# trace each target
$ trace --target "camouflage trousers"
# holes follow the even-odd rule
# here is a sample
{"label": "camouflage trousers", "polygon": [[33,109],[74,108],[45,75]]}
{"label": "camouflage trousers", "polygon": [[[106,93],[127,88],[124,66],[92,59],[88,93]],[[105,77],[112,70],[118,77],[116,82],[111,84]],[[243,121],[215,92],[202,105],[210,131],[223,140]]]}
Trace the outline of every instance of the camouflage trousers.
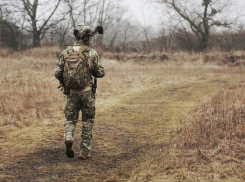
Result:
{"label": "camouflage trousers", "polygon": [[91,148],[92,133],[93,123],[94,125],[95,109],[95,100],[94,93],[90,90],[80,94],[76,93],[70,93],[67,97],[67,103],[65,109],[65,115],[66,119],[65,124],[65,132],[64,137],[65,139],[69,138],[73,140],[74,132],[76,125],[78,121],[79,113],[80,109],[82,112],[82,123],[83,123],[81,136],[82,140],[80,146],[82,153],[86,154],[90,152]]}

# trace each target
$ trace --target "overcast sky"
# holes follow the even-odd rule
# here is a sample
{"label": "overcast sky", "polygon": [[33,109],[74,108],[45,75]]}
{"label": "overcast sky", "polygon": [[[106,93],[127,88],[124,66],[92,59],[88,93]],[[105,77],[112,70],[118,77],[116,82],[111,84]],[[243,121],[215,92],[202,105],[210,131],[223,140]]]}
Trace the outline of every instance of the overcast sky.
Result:
{"label": "overcast sky", "polygon": [[162,13],[162,9],[161,8],[157,8],[156,5],[151,4],[148,0],[124,0],[124,4],[128,9],[133,18],[137,19],[139,21],[144,24],[144,23],[149,24],[149,23],[152,25],[157,24],[157,22]]}
{"label": "overcast sky", "polygon": [[[124,1],[124,5],[128,8],[133,17],[135,18],[143,24],[145,23],[146,24],[154,26],[159,26],[162,22],[159,21],[162,20],[164,15],[164,12],[163,5],[156,5],[149,3],[149,0],[122,0]],[[236,0],[237,4],[237,5],[234,12],[233,12],[230,14],[235,13],[236,10],[243,8],[244,10],[244,15],[245,13],[245,0]],[[201,0],[192,0],[195,1],[200,1],[201,4]],[[245,18],[243,18],[241,19],[245,21]],[[233,1],[235,0],[230,0]]]}

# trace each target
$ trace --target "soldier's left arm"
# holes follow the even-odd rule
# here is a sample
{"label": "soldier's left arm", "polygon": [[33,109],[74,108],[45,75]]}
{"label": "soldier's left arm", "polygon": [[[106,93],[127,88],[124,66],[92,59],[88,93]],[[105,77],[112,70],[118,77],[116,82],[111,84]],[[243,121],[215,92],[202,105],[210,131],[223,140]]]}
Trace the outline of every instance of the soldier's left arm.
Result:
{"label": "soldier's left arm", "polygon": [[90,64],[92,64],[91,67],[91,72],[92,76],[96,77],[97,78],[101,78],[105,76],[105,70],[103,65],[100,60],[100,58],[95,50],[91,49],[91,56],[90,58],[92,63]]}
{"label": "soldier's left arm", "polygon": [[61,82],[63,82],[64,65],[64,57],[65,51],[63,51],[60,56],[57,63],[55,70],[55,77]]}

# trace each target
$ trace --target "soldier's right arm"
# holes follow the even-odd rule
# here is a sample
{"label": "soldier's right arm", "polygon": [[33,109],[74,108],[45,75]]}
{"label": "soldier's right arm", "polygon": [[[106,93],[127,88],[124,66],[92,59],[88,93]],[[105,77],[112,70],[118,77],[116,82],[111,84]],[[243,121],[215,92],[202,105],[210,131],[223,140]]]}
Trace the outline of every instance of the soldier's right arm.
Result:
{"label": "soldier's right arm", "polygon": [[63,78],[64,66],[64,59],[65,49],[61,54],[58,60],[58,62],[55,69],[55,77],[61,82],[63,82]]}
{"label": "soldier's right arm", "polygon": [[92,66],[91,69],[92,76],[96,77],[97,78],[101,78],[105,76],[105,70],[103,65],[100,60],[100,58],[95,50],[91,49],[91,63],[92,61],[91,66]]}

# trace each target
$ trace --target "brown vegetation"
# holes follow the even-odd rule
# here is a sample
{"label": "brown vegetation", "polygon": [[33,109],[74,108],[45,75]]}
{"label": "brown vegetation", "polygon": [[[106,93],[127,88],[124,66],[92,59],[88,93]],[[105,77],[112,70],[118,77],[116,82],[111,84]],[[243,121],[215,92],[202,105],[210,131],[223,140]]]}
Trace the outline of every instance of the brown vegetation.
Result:
{"label": "brown vegetation", "polygon": [[[28,118],[36,117],[45,119],[46,117],[51,118],[52,112],[50,109],[51,106],[62,108],[61,104],[64,100],[57,88],[59,82],[54,78],[53,74],[57,58],[61,51],[59,47],[48,47],[46,48],[36,48],[21,52],[17,52],[13,53],[9,50],[5,49],[1,50],[1,71],[3,76],[1,79],[3,89],[1,89],[1,111],[4,117],[1,118],[0,125],[6,125],[10,123],[17,125],[21,125],[26,122],[32,122]],[[199,69],[196,74],[200,75],[207,74],[204,70],[210,67],[210,71],[217,70],[226,72],[229,68],[213,66],[213,69],[210,65],[203,66],[203,62],[220,64],[224,64],[224,60],[228,60],[229,65],[236,65],[243,57],[234,62],[229,61],[229,56],[231,53],[220,54],[222,53],[211,53],[206,55],[202,54],[195,54],[191,55],[184,52],[178,52],[174,54],[158,53],[154,53],[146,55],[130,54],[120,54],[104,53],[104,57],[112,60],[108,60],[104,63],[106,67],[108,75],[99,84],[101,91],[97,94],[106,98],[113,95],[120,95],[128,92],[128,88],[137,88],[139,89],[146,88],[146,84],[150,84],[151,80],[154,76],[157,70],[162,70],[158,73],[158,77],[164,77],[164,80],[171,80],[183,77],[191,77],[195,69]],[[120,61],[128,61],[125,63],[112,61],[115,57]],[[176,69],[182,71],[176,75]],[[105,91],[110,88],[110,95]]]}
{"label": "brown vegetation", "polygon": [[178,151],[173,154],[176,160],[175,165],[179,168],[186,168],[193,172],[197,172],[207,180],[216,181],[241,181],[245,180],[244,166],[245,154],[245,100],[244,89],[245,91],[244,79],[242,78],[231,84],[225,84],[225,86],[220,88],[219,91],[198,105],[196,107],[190,114],[189,119],[182,121],[183,128],[179,130],[177,135],[172,144],[172,147]]}
{"label": "brown vegetation", "polygon": [[[63,159],[63,145],[62,141],[64,116],[63,111],[65,103],[65,99],[58,87],[58,82],[54,77],[54,68],[57,62],[56,53],[60,53],[60,49],[56,47],[47,48],[37,48],[11,54],[4,50],[0,60],[2,77],[0,79],[2,88],[0,92],[1,103],[0,108],[0,130],[2,134],[0,139],[3,144],[0,148],[2,165],[0,165],[0,169],[6,176],[0,174],[0,179],[19,178],[19,174],[8,172],[16,170],[32,170],[33,166],[38,165],[35,161],[37,156],[43,161],[38,168],[45,169],[52,176],[59,174],[63,175],[63,170],[69,166],[79,176],[81,171],[88,170],[95,173],[94,179],[102,179],[141,181],[145,179],[179,181],[186,179],[193,180],[200,179],[204,181],[235,180],[240,181],[244,180],[244,100],[244,70],[241,64],[227,63],[223,61],[231,56],[237,56],[242,63],[244,52],[226,53],[190,54],[179,52],[173,54],[161,53],[153,53],[148,55],[126,54],[128,55],[118,54],[123,58],[118,61],[113,60],[117,56],[110,53],[104,53],[105,60],[103,60],[106,70],[106,77],[98,81],[97,106],[97,120],[95,128],[95,148],[93,149],[95,160],[80,167],[78,161],[74,165],[68,161],[60,163]],[[15,164],[16,160],[24,160],[33,156],[33,161]],[[50,157],[58,153],[60,157],[57,161]],[[218,90],[209,99],[208,94]],[[193,108],[201,99],[205,101]],[[38,156],[43,152],[47,157]],[[99,163],[101,156],[105,162]],[[65,180],[72,176],[64,176]],[[190,115],[185,113],[190,110]],[[173,138],[171,144],[168,142]],[[99,165],[100,169],[95,168]],[[99,175],[96,170],[100,171]],[[182,123],[178,123],[180,119]]]}

